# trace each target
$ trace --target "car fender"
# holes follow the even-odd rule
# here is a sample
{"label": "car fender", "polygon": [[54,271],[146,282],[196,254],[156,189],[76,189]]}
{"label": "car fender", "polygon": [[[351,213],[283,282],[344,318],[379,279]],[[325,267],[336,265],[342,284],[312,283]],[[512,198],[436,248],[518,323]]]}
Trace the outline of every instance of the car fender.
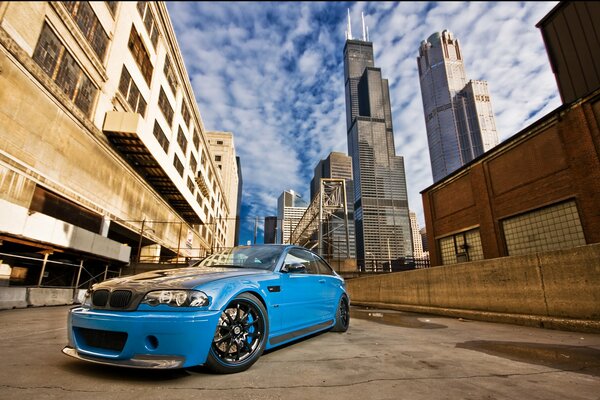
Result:
{"label": "car fender", "polygon": [[223,310],[231,301],[242,293],[249,292],[258,297],[263,303],[268,310],[269,306],[270,306],[267,293],[266,286],[262,286],[258,282],[245,279],[237,279],[233,280],[225,280],[212,282],[198,287],[197,290],[202,290],[210,299],[209,310]]}

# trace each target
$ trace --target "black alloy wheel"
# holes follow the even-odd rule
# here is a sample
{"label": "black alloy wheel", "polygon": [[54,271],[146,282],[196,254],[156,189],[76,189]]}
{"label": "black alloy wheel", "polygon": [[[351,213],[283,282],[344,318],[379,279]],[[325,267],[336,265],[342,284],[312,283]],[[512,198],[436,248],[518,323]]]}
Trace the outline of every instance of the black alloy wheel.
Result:
{"label": "black alloy wheel", "polygon": [[220,373],[234,373],[246,370],[258,359],[264,350],[268,331],[267,313],[262,303],[254,296],[244,292],[230,302],[220,316],[206,364],[214,371]]}
{"label": "black alloy wheel", "polygon": [[348,330],[350,319],[349,303],[348,298],[344,295],[340,300],[336,314],[335,320],[335,324],[331,330],[334,332],[345,332]]}

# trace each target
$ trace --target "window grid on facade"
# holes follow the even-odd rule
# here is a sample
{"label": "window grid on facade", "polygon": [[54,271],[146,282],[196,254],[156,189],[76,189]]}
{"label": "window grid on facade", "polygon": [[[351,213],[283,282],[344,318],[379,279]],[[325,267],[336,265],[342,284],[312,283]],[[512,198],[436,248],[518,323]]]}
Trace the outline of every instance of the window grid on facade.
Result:
{"label": "window grid on facade", "polygon": [[153,68],[148,52],[143,44],[142,40],[140,36],[133,25],[132,26],[128,43],[128,47],[130,50],[147,84],[150,86],[152,78]]}
{"label": "window grid on facade", "polygon": [[70,2],[65,2],[64,4],[89,43],[100,60],[103,60],[105,55],[108,43],[108,36],[102,27],[89,2],[72,1]]}
{"label": "window grid on facade", "polygon": [[566,202],[525,213],[502,221],[502,227],[509,256],[529,254],[537,252],[557,250],[570,248],[586,244],[584,235],[575,201]]}
{"label": "window grid on facade", "polygon": [[158,102],[159,107],[165,118],[169,124],[170,125],[172,124],[174,113],[173,109],[164,91],[161,86]]}
{"label": "window grid on facade", "polygon": [[132,107],[133,111],[139,113],[143,117],[145,116],[146,106],[147,106],[146,102],[142,96],[134,82],[125,66],[123,66],[122,72],[119,84],[119,89],[120,93],[124,96],[130,106]]}
{"label": "window grid on facade", "polygon": [[79,109],[89,116],[95,98],[97,93],[97,89],[79,66],[74,59],[48,25],[44,24],[42,31],[35,50],[34,51],[33,58],[36,62],[44,71],[60,88],[69,99],[74,102]]}
{"label": "window grid on facade", "polygon": [[142,18],[145,27],[147,32],[151,39],[152,45],[156,48],[157,43],[158,39],[158,27],[154,20],[154,18],[150,9],[148,2],[140,1],[137,4],[137,8],[139,13]]}
{"label": "window grid on facade", "polygon": [[153,132],[154,135],[157,140],[163,149],[165,153],[168,153],[169,141],[157,121],[155,121]]}
{"label": "window grid on facade", "polygon": [[438,240],[442,262],[443,265],[454,264],[464,262],[481,260],[484,258],[479,229],[474,229],[467,231],[458,233]]}
{"label": "window grid on facade", "polygon": [[[173,94],[176,94],[177,86],[177,81],[176,77],[175,72],[171,63],[169,57],[166,57],[163,72],[171,89]],[[188,120],[186,124],[190,122]]]}

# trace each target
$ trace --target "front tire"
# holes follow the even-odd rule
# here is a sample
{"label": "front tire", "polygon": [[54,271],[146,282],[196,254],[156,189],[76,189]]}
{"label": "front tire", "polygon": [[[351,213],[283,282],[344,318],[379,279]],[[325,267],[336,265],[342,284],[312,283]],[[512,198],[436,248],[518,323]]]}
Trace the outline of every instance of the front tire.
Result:
{"label": "front tire", "polygon": [[208,356],[206,365],[215,372],[224,374],[240,372],[246,370],[257,361],[264,351],[269,327],[266,309],[257,297],[248,293],[242,293],[228,304],[220,316]]}
{"label": "front tire", "polygon": [[336,313],[335,324],[331,330],[331,331],[336,332],[346,332],[348,329],[350,320],[349,303],[348,298],[344,295],[340,300]]}

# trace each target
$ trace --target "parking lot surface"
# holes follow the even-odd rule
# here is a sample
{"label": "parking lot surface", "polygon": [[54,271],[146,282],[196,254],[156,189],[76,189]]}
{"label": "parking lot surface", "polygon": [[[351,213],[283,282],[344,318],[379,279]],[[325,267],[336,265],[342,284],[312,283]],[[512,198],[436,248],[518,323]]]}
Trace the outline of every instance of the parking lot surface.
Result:
{"label": "parking lot surface", "polygon": [[60,351],[66,343],[66,318],[68,307],[61,306],[0,311],[0,399],[124,399],[133,400],[170,399],[497,399],[600,399],[600,335],[490,323],[394,311],[352,308],[350,328],[346,333],[323,333],[264,354],[247,372],[230,375],[213,375],[201,367],[169,371],[137,370],[89,364],[64,356]]}

